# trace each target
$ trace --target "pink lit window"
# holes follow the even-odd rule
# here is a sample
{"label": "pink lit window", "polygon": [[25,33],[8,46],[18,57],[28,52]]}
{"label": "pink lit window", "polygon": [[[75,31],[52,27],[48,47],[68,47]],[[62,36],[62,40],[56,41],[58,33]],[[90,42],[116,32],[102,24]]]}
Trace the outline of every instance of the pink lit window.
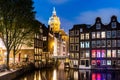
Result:
{"label": "pink lit window", "polygon": [[97,58],[101,57],[100,56],[100,50],[97,50]]}
{"label": "pink lit window", "polygon": [[102,57],[106,57],[105,50],[102,50]]}
{"label": "pink lit window", "polygon": [[112,50],[112,57],[116,57],[116,50]]}
{"label": "pink lit window", "polygon": [[95,58],[96,56],[96,50],[92,50],[92,57]]}

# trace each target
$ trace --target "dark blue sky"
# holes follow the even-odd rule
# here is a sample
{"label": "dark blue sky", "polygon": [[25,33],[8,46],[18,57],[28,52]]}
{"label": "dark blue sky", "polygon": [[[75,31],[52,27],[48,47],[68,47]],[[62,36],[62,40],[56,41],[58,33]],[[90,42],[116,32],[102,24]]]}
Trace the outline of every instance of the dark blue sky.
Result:
{"label": "dark blue sky", "polygon": [[110,19],[110,18],[112,15],[116,15],[118,18],[118,22],[120,19],[120,0],[33,0],[34,2],[35,11],[37,12],[36,15],[36,19],[38,20],[47,26],[48,24],[48,20],[49,18],[52,14],[53,7],[57,8],[56,9],[57,15],[60,19],[61,23],[61,28],[65,30],[67,33],[68,31],[68,30],[72,28],[74,24],[83,24],[81,23],[88,24],[92,24],[90,25],[94,24],[95,18],[97,17],[101,17],[104,24],[105,23],[109,23]]}

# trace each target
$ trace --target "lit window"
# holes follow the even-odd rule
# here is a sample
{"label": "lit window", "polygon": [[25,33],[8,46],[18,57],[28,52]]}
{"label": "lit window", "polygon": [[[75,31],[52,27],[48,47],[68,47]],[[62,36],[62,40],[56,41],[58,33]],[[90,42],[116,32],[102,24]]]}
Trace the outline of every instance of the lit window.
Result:
{"label": "lit window", "polygon": [[97,60],[97,66],[100,66],[101,62],[100,60]]}
{"label": "lit window", "polygon": [[96,56],[96,50],[92,50],[92,58],[95,58]]}
{"label": "lit window", "polygon": [[116,31],[112,31],[112,38],[116,38]]}
{"label": "lit window", "polygon": [[103,58],[106,57],[106,53],[105,50],[102,50],[102,56]]}
{"label": "lit window", "polygon": [[90,57],[90,55],[89,50],[86,50],[86,57]]}
{"label": "lit window", "polygon": [[111,24],[112,28],[116,28],[116,22],[112,22]]}
{"label": "lit window", "polygon": [[116,57],[116,50],[112,50],[112,57]]}
{"label": "lit window", "polygon": [[97,32],[97,38],[100,38],[100,32]]}
{"label": "lit window", "polygon": [[84,34],[81,34],[81,40],[85,39],[84,38]]}
{"label": "lit window", "polygon": [[107,57],[111,57],[111,50],[107,50]]}
{"label": "lit window", "polygon": [[106,65],[106,60],[101,60],[101,65]]}
{"label": "lit window", "polygon": [[47,41],[47,37],[43,37],[43,41]]}
{"label": "lit window", "polygon": [[96,60],[92,60],[91,63],[92,65],[96,65]]}
{"label": "lit window", "polygon": [[107,31],[107,38],[111,38],[111,31]]}
{"label": "lit window", "polygon": [[75,58],[78,59],[79,57],[79,53],[75,53]]}
{"label": "lit window", "polygon": [[96,24],[96,29],[101,29],[101,24],[99,23]]}
{"label": "lit window", "polygon": [[89,33],[86,33],[86,39],[89,39]]}
{"label": "lit window", "polygon": [[118,50],[118,57],[120,57],[120,50]]}
{"label": "lit window", "polygon": [[96,38],[95,37],[95,32],[92,32],[92,39]]}
{"label": "lit window", "polygon": [[75,39],[75,43],[79,43],[79,37],[76,37]]}
{"label": "lit window", "polygon": [[81,48],[84,48],[84,42],[79,43],[81,44]]}
{"label": "lit window", "polygon": [[40,29],[40,33],[43,33],[43,31],[44,30]]}
{"label": "lit window", "polygon": [[101,38],[105,38],[105,32],[103,32],[105,31],[101,32]]}
{"label": "lit window", "polygon": [[107,60],[107,65],[111,65],[111,60]]}
{"label": "lit window", "polygon": [[70,37],[70,43],[74,43],[74,38]]}
{"label": "lit window", "polygon": [[91,47],[89,45],[91,44],[89,42],[85,42],[85,47],[87,48]]}
{"label": "lit window", "polygon": [[97,58],[100,58],[100,50],[97,50]]}

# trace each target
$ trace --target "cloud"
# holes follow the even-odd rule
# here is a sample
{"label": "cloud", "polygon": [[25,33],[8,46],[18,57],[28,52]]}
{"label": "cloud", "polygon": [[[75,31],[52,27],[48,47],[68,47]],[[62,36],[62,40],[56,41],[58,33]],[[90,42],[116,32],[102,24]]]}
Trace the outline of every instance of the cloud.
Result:
{"label": "cloud", "polygon": [[110,8],[103,8],[105,9],[101,9],[94,11],[89,11],[81,13],[80,14],[80,15],[76,17],[76,22],[80,24],[84,23],[85,24],[94,24],[96,17],[101,17],[101,19],[103,23],[107,23],[107,25],[110,21],[110,19],[112,15],[116,15],[118,19],[120,18],[119,14],[120,16],[120,9]]}
{"label": "cloud", "polygon": [[70,0],[48,0],[50,3],[55,4],[62,4],[68,2]]}

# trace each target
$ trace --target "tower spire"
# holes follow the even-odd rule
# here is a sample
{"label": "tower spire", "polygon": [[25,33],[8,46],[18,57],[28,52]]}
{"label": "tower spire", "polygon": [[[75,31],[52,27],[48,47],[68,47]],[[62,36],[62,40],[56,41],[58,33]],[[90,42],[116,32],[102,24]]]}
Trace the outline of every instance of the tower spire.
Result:
{"label": "tower spire", "polygon": [[53,13],[52,11],[53,15],[56,15],[56,11],[54,6],[53,8]]}

